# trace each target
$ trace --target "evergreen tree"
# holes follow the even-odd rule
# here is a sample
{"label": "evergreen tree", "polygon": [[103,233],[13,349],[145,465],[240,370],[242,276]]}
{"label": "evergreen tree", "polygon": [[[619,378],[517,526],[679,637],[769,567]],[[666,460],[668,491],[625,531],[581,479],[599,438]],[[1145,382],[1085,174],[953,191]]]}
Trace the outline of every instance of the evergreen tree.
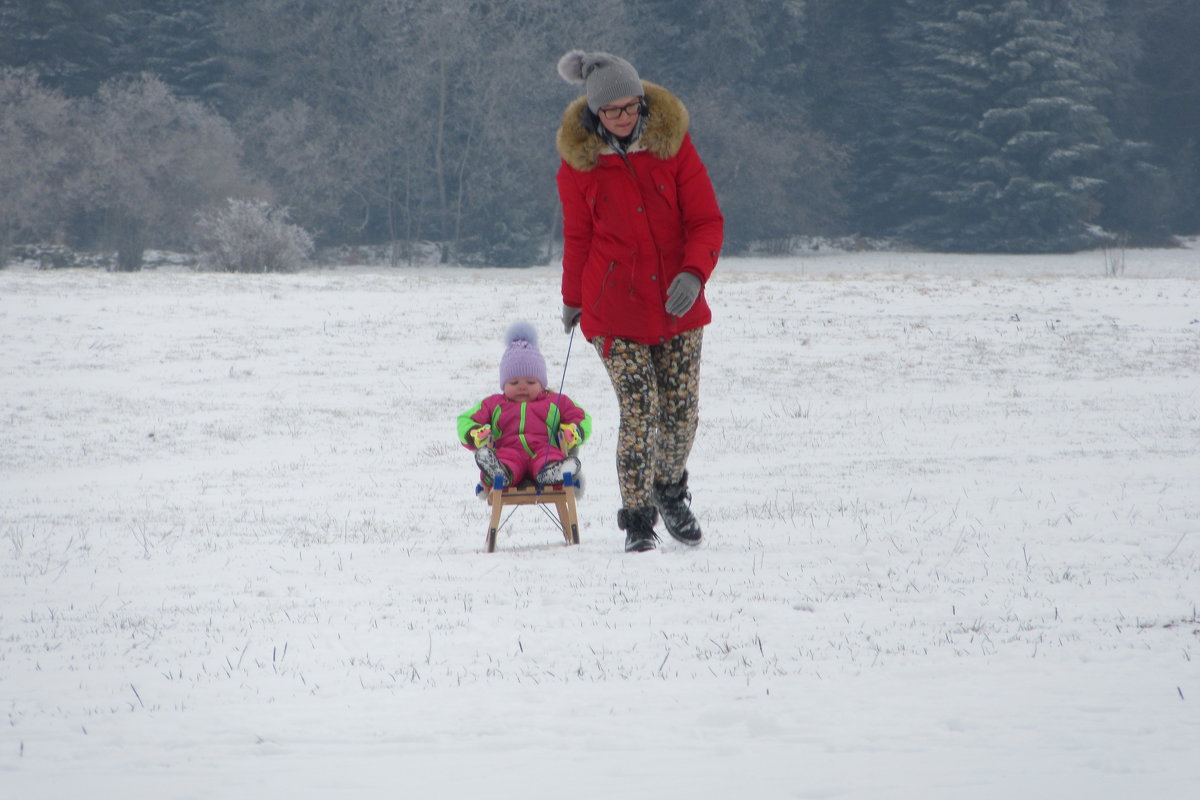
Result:
{"label": "evergreen tree", "polygon": [[[1165,168],[1156,174],[1166,186],[1140,184],[1133,197],[1123,198],[1132,211],[1180,234],[1200,234],[1200,47],[1200,4],[1192,0],[1114,0],[1123,28],[1135,32],[1141,47],[1135,58],[1132,78],[1121,85],[1117,118],[1121,132],[1146,141],[1153,147],[1151,158]],[[1141,175],[1147,168],[1138,166]]]}
{"label": "evergreen tree", "polygon": [[124,4],[118,0],[45,0],[41,2],[26,0],[0,0],[0,65],[28,69],[38,73],[46,84],[72,97],[92,95],[101,83],[123,71],[118,62],[114,25]]}
{"label": "evergreen tree", "polygon": [[893,59],[887,34],[893,27],[896,8],[895,0],[862,0],[850,4],[840,0],[809,0],[807,16],[809,31],[805,49],[805,87],[812,100],[812,119],[821,132],[847,149],[848,163],[841,190],[847,200],[849,222],[853,230],[870,234],[890,229],[897,218],[887,197],[894,181],[889,170],[879,168],[888,162],[883,144],[889,137],[889,116],[882,112],[894,104],[894,89],[889,79]]}
{"label": "evergreen tree", "polygon": [[806,90],[811,100],[815,120],[826,130],[835,131],[842,139],[853,140],[857,132],[871,128],[888,88],[881,77],[891,65],[885,34],[892,26],[895,7],[893,0],[862,0],[853,4],[841,0],[809,0],[806,17],[808,32],[803,53]]}
{"label": "evergreen tree", "polygon": [[225,76],[215,35],[215,10],[218,4],[207,0],[47,0],[38,3],[27,0],[0,0],[0,65],[35,70],[45,83],[72,97],[91,96],[105,80],[151,73],[167,84],[178,97],[211,101]]}
{"label": "evergreen tree", "polygon": [[140,0],[125,5],[120,29],[114,34],[118,60],[127,71],[134,74],[152,73],[171,88],[174,95],[183,99],[193,99],[210,103],[215,102],[226,75],[226,70],[217,39],[217,3],[207,0]]}
{"label": "evergreen tree", "polygon": [[[1151,246],[1175,244],[1170,228],[1181,187],[1172,185],[1171,172],[1164,168],[1170,157],[1154,139],[1144,100],[1150,93],[1149,87],[1140,84],[1136,76],[1145,33],[1137,21],[1153,18],[1153,8],[1165,0],[1040,0],[1059,10],[1080,50],[1082,64],[1087,74],[1105,89],[1095,102],[1110,124],[1117,141],[1106,151],[1098,173],[1105,182],[1100,195],[1099,225],[1129,244]],[[1200,27],[1195,27],[1184,49],[1170,57],[1173,70],[1184,68],[1184,62],[1175,58],[1190,55],[1193,66],[1200,64],[1194,53],[1194,38],[1200,35]],[[1179,14],[1164,25],[1167,29],[1186,28],[1185,14]],[[1193,22],[1200,21],[1200,5],[1181,4],[1180,11],[1191,6]],[[1147,49],[1158,50],[1157,44]]]}
{"label": "evergreen tree", "polygon": [[897,9],[897,23],[889,35],[897,62],[890,75],[896,90],[876,152],[883,155],[871,180],[881,189],[869,199],[868,208],[894,232],[920,245],[953,250],[992,251],[1062,251],[1082,248],[1098,242],[1095,229],[1102,193],[1101,164],[1119,145],[1097,103],[1103,91],[1087,68],[1084,50],[1049,2],[1040,6],[1026,0],[995,2],[958,1],[936,6],[912,1]]}

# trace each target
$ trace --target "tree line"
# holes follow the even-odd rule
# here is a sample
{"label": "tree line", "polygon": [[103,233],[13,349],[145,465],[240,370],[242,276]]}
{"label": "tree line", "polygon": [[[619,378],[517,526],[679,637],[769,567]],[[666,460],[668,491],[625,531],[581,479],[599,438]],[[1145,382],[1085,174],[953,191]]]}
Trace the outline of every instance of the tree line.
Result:
{"label": "tree line", "polygon": [[118,250],[122,269],[136,269],[145,247],[187,247],[197,216],[232,198],[274,203],[323,245],[436,242],[447,260],[503,265],[545,263],[553,247],[558,221],[553,134],[574,91],[555,72],[557,57],[571,48],[611,50],[632,60],[644,78],[666,86],[684,100],[727,218],[728,250],[779,246],[802,234],[895,237],[928,249],[982,252],[1056,252],[1108,243],[1163,244],[1200,228],[1200,50],[1200,5],[1190,0],[596,0],[583,7],[548,0],[0,0],[0,257],[14,242],[49,241]]}

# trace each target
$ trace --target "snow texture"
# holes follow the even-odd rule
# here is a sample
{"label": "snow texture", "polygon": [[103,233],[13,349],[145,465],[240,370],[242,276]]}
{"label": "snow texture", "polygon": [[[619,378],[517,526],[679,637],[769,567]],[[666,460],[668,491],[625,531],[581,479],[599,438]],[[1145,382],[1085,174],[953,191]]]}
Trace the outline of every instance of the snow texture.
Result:
{"label": "snow texture", "polygon": [[[1200,491],[1200,258],[1194,250],[1128,252],[1116,277],[1100,253],[1026,259],[875,253],[722,262],[707,290],[716,318],[706,333],[701,426],[689,471],[705,543],[627,556],[616,524],[616,401],[594,350],[560,333],[557,270],[350,269],[282,275],[198,274],[173,267],[145,273],[0,270],[0,668],[0,792],[11,798],[815,798],[1186,798],[1200,796]],[[595,435],[581,453],[590,493],[580,507],[582,545],[569,548],[537,508],[519,508],[501,532],[497,554],[483,554],[487,509],[473,497],[473,459],[454,440],[455,415],[492,386],[498,356],[494,333],[518,317],[538,326],[552,379],[594,415]]]}

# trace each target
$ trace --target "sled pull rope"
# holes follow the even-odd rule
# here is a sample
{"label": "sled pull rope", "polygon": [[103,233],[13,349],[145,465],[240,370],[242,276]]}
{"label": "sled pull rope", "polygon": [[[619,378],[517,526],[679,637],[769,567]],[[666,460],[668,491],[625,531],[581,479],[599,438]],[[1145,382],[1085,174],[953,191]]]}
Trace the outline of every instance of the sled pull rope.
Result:
{"label": "sled pull rope", "polygon": [[[573,326],[570,332],[567,351],[565,356],[558,394],[561,395],[565,382],[565,378],[571,353],[576,326]],[[555,440],[555,436],[548,436],[545,454],[548,456],[553,443]],[[538,492],[540,495],[542,486],[538,483]],[[560,410],[559,422],[561,426],[561,412]]]}
{"label": "sled pull rope", "polygon": [[565,384],[565,377],[572,347],[576,326],[573,326],[570,333],[570,337],[568,343],[567,353],[564,359],[564,364],[562,374],[560,381],[560,386],[558,394],[562,395],[562,391]]}

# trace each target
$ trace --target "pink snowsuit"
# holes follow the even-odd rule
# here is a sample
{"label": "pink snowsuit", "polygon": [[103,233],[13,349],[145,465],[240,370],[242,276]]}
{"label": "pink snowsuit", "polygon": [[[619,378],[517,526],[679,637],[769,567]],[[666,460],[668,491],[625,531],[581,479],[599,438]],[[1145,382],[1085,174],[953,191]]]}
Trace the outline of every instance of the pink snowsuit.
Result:
{"label": "pink snowsuit", "polygon": [[[478,425],[491,425],[493,448],[500,461],[511,470],[514,486],[526,478],[534,478],[545,464],[563,460],[566,455],[557,446],[557,436],[560,424],[577,424],[583,441],[590,435],[591,417],[566,395],[543,391],[536,400],[529,402],[509,401],[502,392],[489,396],[458,417],[458,434],[460,442],[469,449],[476,449],[468,433]],[[485,483],[490,484],[490,476],[483,476]]]}

